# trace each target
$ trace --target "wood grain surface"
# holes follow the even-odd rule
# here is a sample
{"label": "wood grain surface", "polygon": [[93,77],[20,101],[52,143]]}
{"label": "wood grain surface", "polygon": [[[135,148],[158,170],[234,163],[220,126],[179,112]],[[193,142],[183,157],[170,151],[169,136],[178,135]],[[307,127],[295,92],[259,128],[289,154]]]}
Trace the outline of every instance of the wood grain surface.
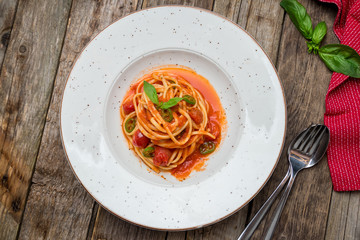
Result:
{"label": "wood grain surface", "polygon": [[55,75],[56,73],[69,11],[70,1],[63,1],[59,4],[54,1],[19,1],[8,47],[3,62],[0,78],[0,123],[1,127],[0,136],[0,176],[2,180],[0,188],[0,220],[1,224],[0,233],[0,239],[15,238],[17,234],[25,203],[42,135]]}
{"label": "wood grain surface", "polygon": [[[96,203],[75,177],[63,151],[59,126],[61,100],[68,76],[77,56],[92,38],[112,22],[137,10],[162,5],[180,5],[193,6],[213,11],[235,22],[251,34],[261,45],[278,70],[286,97],[288,120],[285,148],[296,134],[311,123],[323,123],[324,101],[331,74],[317,56],[308,54],[305,41],[295,28],[279,4],[280,0],[72,0],[0,0],[0,195],[0,240],[27,239],[89,239],[97,240],[122,239],[199,240],[236,239],[250,220],[280,182],[289,167],[284,150],[277,167],[267,184],[249,204],[225,220],[207,227],[190,231],[176,232],[155,231],[142,228],[115,217]],[[333,191],[325,157],[317,166],[299,173],[275,233],[274,239],[310,239],[351,240],[360,239],[360,196],[359,192],[341,193]],[[299,0],[307,9],[315,24],[324,20],[329,28],[324,43],[338,43],[337,39],[331,30],[337,11],[335,5],[309,0]],[[270,222],[268,215],[251,239],[263,239],[264,231]]]}
{"label": "wood grain surface", "polygon": [[8,45],[10,41],[11,32],[15,15],[16,11],[17,3],[17,1],[0,1],[0,8],[1,12],[0,19],[0,71],[2,65],[5,53]]}

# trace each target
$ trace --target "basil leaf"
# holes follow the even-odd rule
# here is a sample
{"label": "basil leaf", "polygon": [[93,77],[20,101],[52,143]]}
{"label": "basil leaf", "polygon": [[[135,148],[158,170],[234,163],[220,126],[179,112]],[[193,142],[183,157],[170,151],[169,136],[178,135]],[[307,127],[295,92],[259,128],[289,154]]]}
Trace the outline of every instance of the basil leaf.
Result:
{"label": "basil leaf", "polygon": [[159,102],[157,94],[155,87],[151,84],[145,81],[143,82],[144,90],[146,94],[153,103],[157,105],[159,104]]}
{"label": "basil leaf", "polygon": [[313,34],[312,22],[310,17],[307,12],[304,6],[299,3],[298,1],[294,0],[283,0],[280,4],[288,14],[291,20],[294,24],[296,27],[305,38],[310,40]]}
{"label": "basil leaf", "polygon": [[179,97],[173,97],[175,98],[171,98],[169,101],[162,103],[163,104],[159,107],[162,109],[167,109],[172,107],[179,103],[179,102],[184,99]]}
{"label": "basil leaf", "polygon": [[323,46],[319,50],[319,55],[322,60],[330,70],[350,76],[356,78],[360,78],[360,56],[355,50],[348,46],[340,44],[331,44]]}
{"label": "basil leaf", "polygon": [[320,22],[315,28],[312,37],[312,42],[314,42],[316,44],[320,44],[327,32],[327,27],[325,22]]}

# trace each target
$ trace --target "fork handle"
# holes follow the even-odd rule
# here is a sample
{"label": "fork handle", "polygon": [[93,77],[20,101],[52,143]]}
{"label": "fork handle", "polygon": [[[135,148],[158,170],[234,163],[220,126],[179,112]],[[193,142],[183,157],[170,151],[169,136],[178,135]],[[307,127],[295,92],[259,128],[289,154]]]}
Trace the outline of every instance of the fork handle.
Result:
{"label": "fork handle", "polygon": [[248,225],[247,226],[239,237],[238,240],[246,240],[250,239],[252,235],[262,220],[265,215],[268,211],[272,205],[274,201],[281,191],[288,180],[290,176],[290,167],[285,176],[281,182],[271,195],[259,210]]}
{"label": "fork handle", "polygon": [[284,191],[280,200],[270,220],[270,222],[271,222],[269,226],[266,234],[264,240],[269,240],[271,239],[277,224],[281,215],[283,208],[285,205],[290,192],[294,182],[295,178],[297,174],[297,171],[291,170],[290,171],[290,179],[285,190]]}

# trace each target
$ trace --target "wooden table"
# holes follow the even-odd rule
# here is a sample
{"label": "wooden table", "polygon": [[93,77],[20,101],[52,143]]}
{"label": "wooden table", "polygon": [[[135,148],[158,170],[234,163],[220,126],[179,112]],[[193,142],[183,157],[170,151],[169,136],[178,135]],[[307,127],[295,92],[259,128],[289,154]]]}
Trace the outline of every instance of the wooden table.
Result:
{"label": "wooden table", "polygon": [[[189,5],[211,10],[236,22],[254,36],[268,54],[278,70],[286,94],[288,121],[285,148],[296,134],[311,123],[323,123],[324,101],[331,74],[317,56],[308,54],[305,42],[279,4],[280,0],[106,0],[0,0],[0,152],[0,239],[162,239],[172,240],[193,239],[236,239],[249,221],[275,188],[285,174],[288,167],[285,150],[273,175],[261,192],[245,207],[230,217],[214,225],[196,230],[184,232],[161,232],[141,228],[114,217],[95,202],[76,179],[67,162],[61,143],[59,127],[59,108],[67,77],[77,56],[84,46],[100,31],[119,18],[139,9],[168,4]],[[360,192],[339,193],[333,191],[326,159],[314,168],[301,172],[298,176],[273,239],[360,239]],[[337,11],[336,6],[312,0],[301,0],[315,23],[324,20],[330,28],[324,43],[338,43],[331,29]],[[266,220],[252,238],[261,240]]]}

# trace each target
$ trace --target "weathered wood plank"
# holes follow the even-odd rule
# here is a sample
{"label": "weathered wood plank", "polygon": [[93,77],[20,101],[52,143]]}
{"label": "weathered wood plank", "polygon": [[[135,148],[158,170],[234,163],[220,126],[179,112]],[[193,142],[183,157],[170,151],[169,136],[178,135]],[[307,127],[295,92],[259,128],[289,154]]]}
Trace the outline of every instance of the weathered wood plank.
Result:
{"label": "weathered wood plank", "polygon": [[[228,19],[233,21],[235,22],[238,20],[240,12],[240,5],[242,1],[240,0],[215,0],[214,3],[213,11],[219,14],[220,14]],[[245,14],[249,12],[245,10],[247,9],[243,9],[242,12],[243,15],[247,15]]]}
{"label": "weathered wood plank", "polygon": [[1,0],[0,1],[0,53],[0,72],[6,50],[9,43],[12,28],[16,11],[17,3],[17,1]]}
{"label": "weathered wood plank", "polygon": [[166,240],[185,240],[187,235],[187,232],[183,231],[179,232],[168,232],[168,234],[166,238]]}
{"label": "weathered wood plank", "polygon": [[325,239],[330,240],[353,240],[360,239],[360,192],[333,192],[332,196],[327,226],[326,231]]}
{"label": "weathered wood plank", "polygon": [[350,197],[349,205],[349,209],[347,218],[346,225],[344,240],[351,240],[360,239],[360,192],[351,192]]}
{"label": "weathered wood plank", "polygon": [[240,4],[239,14],[237,18],[237,24],[241,26],[241,27],[245,29],[246,28],[247,20],[249,15],[250,9],[249,11],[252,1],[250,0],[242,0]]}
{"label": "weathered wood plank", "polygon": [[[323,123],[324,106],[324,102],[327,89],[331,74],[318,57],[307,53],[307,47],[303,38],[293,25],[287,15],[286,16],[282,32],[278,63],[278,71],[284,87],[287,102],[288,120],[287,138],[284,151],[275,173],[260,195],[261,197],[255,199],[252,214],[252,217],[275,188],[285,174],[288,167],[288,163],[285,155],[286,149],[291,139],[296,136],[299,131],[308,126],[312,122],[319,123]],[[283,212],[280,221],[273,237],[275,239],[324,239],[325,235],[326,223],[332,188],[328,168],[325,158],[315,167],[301,172],[298,176]],[[301,2],[307,9],[315,24],[324,19],[329,27],[331,26],[335,16],[336,11],[327,5],[319,3],[315,1],[303,0]],[[269,215],[265,223],[261,224],[258,230],[254,235],[253,239],[262,239],[264,236],[264,226],[269,224]],[[330,32],[324,42],[336,42],[334,35]]]}
{"label": "weathered wood plank", "polygon": [[59,70],[56,77],[55,85],[47,118],[37,162],[33,178],[33,183],[29,195],[22,225],[20,230],[19,239],[85,239],[87,235],[94,204],[93,200],[90,196],[76,179],[67,162],[61,143],[59,124],[59,112],[62,94],[68,75],[77,56],[85,45],[101,30],[118,18],[134,10],[137,4],[137,1],[116,1],[112,0],[104,1],[75,0],[72,5],[70,20],[66,34],[66,38],[60,60]]}
{"label": "weathered wood plank", "polygon": [[[275,64],[278,51],[283,21],[283,13],[280,6],[278,0],[270,0],[268,1],[251,1],[249,8],[250,15],[245,19],[247,19],[245,28],[259,43],[263,48],[273,62]],[[244,7],[245,3],[241,3]]]}
{"label": "weathered wood plank", "polygon": [[19,3],[8,48],[6,52],[0,77],[0,157],[0,179],[2,179],[0,186],[0,239],[14,239],[18,231],[18,226],[22,216],[33,170],[40,144],[41,137],[52,90],[54,80],[70,7],[70,1],[28,1],[19,1]]}
{"label": "weathered wood plank", "polygon": [[349,210],[349,205],[350,197],[351,193],[345,193],[333,192],[331,200],[331,204],[329,210],[329,212],[328,223],[327,223],[325,239],[330,240],[343,240],[345,235],[345,229],[346,227]]}

